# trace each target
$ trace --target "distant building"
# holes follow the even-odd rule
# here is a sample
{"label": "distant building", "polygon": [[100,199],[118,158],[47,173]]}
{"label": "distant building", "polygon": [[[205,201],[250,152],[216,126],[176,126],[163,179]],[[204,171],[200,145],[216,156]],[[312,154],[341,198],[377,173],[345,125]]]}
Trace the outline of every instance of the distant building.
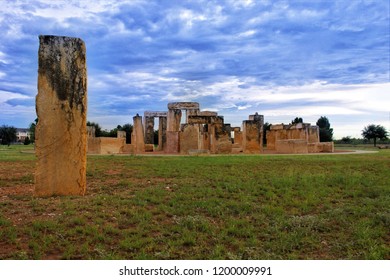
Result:
{"label": "distant building", "polygon": [[17,142],[24,142],[27,137],[29,137],[31,140],[31,137],[29,129],[25,128],[16,128],[16,132]]}

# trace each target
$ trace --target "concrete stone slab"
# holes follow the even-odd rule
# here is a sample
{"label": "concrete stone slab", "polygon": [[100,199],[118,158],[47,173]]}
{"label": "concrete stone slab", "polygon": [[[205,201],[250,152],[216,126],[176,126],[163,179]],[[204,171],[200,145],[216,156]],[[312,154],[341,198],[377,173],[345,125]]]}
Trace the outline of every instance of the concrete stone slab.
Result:
{"label": "concrete stone slab", "polygon": [[86,188],[86,170],[87,138],[86,118],[87,112],[87,84],[86,51],[85,44],[81,39],[77,38],[44,35],[39,37],[38,67],[38,93],[36,99],[36,110],[39,121],[36,128],[36,145],[37,165],[35,175],[35,196],[64,195],[84,195]]}

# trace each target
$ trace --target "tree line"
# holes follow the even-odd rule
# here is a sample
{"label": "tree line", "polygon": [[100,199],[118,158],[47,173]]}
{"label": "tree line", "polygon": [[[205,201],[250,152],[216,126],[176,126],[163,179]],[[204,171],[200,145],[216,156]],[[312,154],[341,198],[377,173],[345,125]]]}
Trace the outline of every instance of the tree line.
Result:
{"label": "tree line", "polygon": [[126,133],[126,143],[129,144],[131,143],[131,134],[133,130],[133,125],[132,125],[128,123],[123,125],[124,126],[119,125],[118,124],[116,128],[109,130],[111,131],[103,130],[101,127],[98,123],[88,121],[87,124],[87,126],[93,126],[95,129],[95,137],[117,137],[117,132],[120,131],[125,131]]}
{"label": "tree line", "polygon": [[[126,131],[126,143],[131,144],[131,134],[133,130],[133,125],[129,124],[119,125],[115,128],[109,131],[103,130],[98,123],[88,121],[86,125],[95,127],[95,137],[117,137],[117,131]],[[384,127],[380,125],[371,124],[364,127],[361,134],[365,141],[369,141],[373,140],[375,147],[378,139],[383,140],[388,139],[389,133]],[[317,120],[316,124],[319,128],[320,138],[320,142],[328,142],[333,141],[333,129],[330,124],[329,120],[326,116],[322,116]],[[0,128],[0,141],[1,145],[9,145],[17,141],[17,129],[12,126],[2,125]],[[30,137],[28,137],[24,140],[24,144],[27,145],[35,142],[35,129],[39,119],[35,119],[29,126]],[[339,143],[352,144],[363,140],[360,139],[355,139],[347,136],[337,141]],[[266,131],[269,130],[272,124],[266,122],[263,127],[264,132],[263,135],[263,141],[266,145]],[[303,118],[297,117],[292,120],[290,124],[294,124],[303,123]],[[157,129],[154,133],[155,143],[158,143],[158,132]]]}

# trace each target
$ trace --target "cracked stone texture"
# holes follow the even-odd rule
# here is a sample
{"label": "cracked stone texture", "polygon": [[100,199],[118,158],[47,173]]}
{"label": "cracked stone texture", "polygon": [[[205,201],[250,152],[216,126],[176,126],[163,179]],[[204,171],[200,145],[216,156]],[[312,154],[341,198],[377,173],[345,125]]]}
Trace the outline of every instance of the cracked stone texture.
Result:
{"label": "cracked stone texture", "polygon": [[38,93],[36,97],[36,111],[39,120],[36,129],[36,154],[38,158],[35,177],[35,196],[64,195],[84,195],[86,188],[86,163],[87,141],[86,116],[87,112],[87,85],[86,50],[84,42],[80,39],[76,38],[53,36],[39,36],[40,45],[38,55],[39,59],[38,82]]}

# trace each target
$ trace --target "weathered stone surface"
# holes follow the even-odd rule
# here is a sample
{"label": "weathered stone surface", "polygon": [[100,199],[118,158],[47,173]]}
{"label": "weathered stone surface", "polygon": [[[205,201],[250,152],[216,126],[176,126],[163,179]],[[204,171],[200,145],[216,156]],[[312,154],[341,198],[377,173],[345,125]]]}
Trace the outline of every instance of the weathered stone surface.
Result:
{"label": "weathered stone surface", "polygon": [[232,148],[231,131],[231,125],[229,124],[223,124],[223,120],[222,123],[217,123],[212,126],[214,126],[214,130],[213,132],[215,139],[212,152],[218,154],[224,154],[231,153]]}
{"label": "weathered stone surface", "polygon": [[133,116],[133,129],[131,137],[131,142],[134,146],[135,153],[143,153],[145,150],[144,133],[144,129],[142,123],[142,117],[137,114],[134,118]]}
{"label": "weathered stone surface", "polygon": [[188,117],[190,116],[194,116],[198,115],[200,111],[198,110],[200,109],[187,109],[186,112],[186,123],[188,123]]}
{"label": "weathered stone surface", "polygon": [[87,153],[90,154],[100,154],[101,152],[101,142],[100,137],[88,137],[87,142]]}
{"label": "weathered stone surface", "polygon": [[270,129],[273,130],[279,130],[284,128],[284,124],[277,124],[275,125],[271,125]]}
{"label": "weathered stone surface", "polygon": [[153,152],[154,150],[154,144],[145,144],[145,152]]}
{"label": "weathered stone surface", "polygon": [[119,154],[123,153],[123,150],[126,140],[125,138],[102,137],[101,137],[98,138],[100,141],[100,153],[98,154]]}
{"label": "weathered stone surface", "polygon": [[218,116],[218,113],[217,112],[209,111],[201,111],[196,115],[201,116],[214,116],[214,117]]}
{"label": "weathered stone surface", "polygon": [[308,144],[306,140],[296,139],[291,139],[287,140],[277,140],[275,145],[277,153],[288,154],[304,154],[308,153]]}
{"label": "weathered stone surface", "polygon": [[116,154],[133,153],[134,151],[133,145],[127,144],[126,143],[126,138],[124,137],[117,138],[107,137],[94,137],[96,138],[89,137],[88,140],[88,154]]}
{"label": "weathered stone surface", "polygon": [[147,116],[143,119],[145,119],[145,144],[154,144],[154,117],[149,117]]}
{"label": "weathered stone surface", "polygon": [[128,148],[125,152],[126,140],[126,131],[117,131],[117,138],[107,137],[95,137],[94,130],[96,129],[93,127],[87,127],[88,134],[87,147],[87,154],[115,154],[130,153]]}
{"label": "weathered stone surface", "polygon": [[223,124],[224,119],[220,116],[216,116],[198,115],[188,116],[188,123],[191,124]]}
{"label": "weathered stone surface", "polygon": [[[322,152],[323,148],[323,145],[318,145],[319,139],[319,130],[318,126],[311,126],[310,123],[299,123],[292,125],[285,125],[281,124],[277,125],[272,125],[270,131],[267,131],[266,138],[267,136],[267,150],[276,150],[276,142],[279,140],[303,140],[312,145],[308,146],[308,152]],[[325,150],[331,150],[331,148],[325,148]],[[289,149],[293,149],[291,144]],[[288,150],[287,147],[284,153]],[[286,143],[282,145],[287,145]]]}
{"label": "weathered stone surface", "polygon": [[189,150],[196,150],[200,148],[198,144],[200,136],[200,132],[199,125],[193,124],[186,124],[183,129],[180,133],[180,153],[183,154],[188,154]]}
{"label": "weathered stone surface", "polygon": [[205,130],[201,131],[200,142],[200,149],[203,150],[210,150],[210,134],[208,133],[208,129],[202,128]]}
{"label": "weathered stone surface", "polygon": [[313,143],[320,142],[319,133],[319,127],[317,126],[310,126],[308,129],[308,141],[309,143]]}
{"label": "weathered stone surface", "polygon": [[230,138],[227,134],[224,135],[219,137],[216,142],[216,153],[219,154],[228,154],[232,152],[232,145],[233,145]]}
{"label": "weathered stone surface", "polygon": [[126,131],[117,131],[117,138],[126,138]]}
{"label": "weathered stone surface", "polygon": [[87,137],[91,137],[94,138],[96,133],[94,132],[96,132],[96,128],[93,126],[87,126]]}
{"label": "weathered stone surface", "polygon": [[315,143],[308,143],[308,152],[311,153],[333,153],[334,151],[334,142],[317,142]]}
{"label": "weathered stone surface", "polygon": [[166,140],[167,122],[167,117],[159,117],[159,129],[158,140],[158,150],[160,151],[164,151],[166,147]]}
{"label": "weathered stone surface", "polygon": [[248,121],[243,121],[243,138],[242,140],[243,152],[246,153],[250,154],[255,153],[259,153],[263,151],[262,144],[262,126],[259,126],[259,122],[258,121],[250,120],[246,120]]}
{"label": "weathered stone surface", "polygon": [[84,195],[86,188],[86,169],[87,135],[86,121],[87,105],[87,85],[86,52],[85,44],[81,39],[75,38],[52,36],[39,36],[39,48],[38,93],[36,99],[36,110],[39,121],[36,128],[36,154],[38,159],[35,176],[35,195],[40,196],[63,195]]}
{"label": "weathered stone surface", "polygon": [[134,154],[135,152],[135,146],[132,144],[125,144],[123,148],[123,154]]}
{"label": "weathered stone surface", "polygon": [[263,115],[259,115],[257,112],[253,115],[249,115],[249,120],[256,121],[254,122],[259,122],[262,126],[264,123],[264,117]]}
{"label": "weathered stone surface", "polygon": [[243,136],[241,131],[234,131],[234,144],[236,144],[242,146]]}
{"label": "weathered stone surface", "polygon": [[166,144],[166,148],[165,152],[171,154],[169,153],[176,154],[174,153],[179,153],[180,149],[180,144],[179,133],[181,132],[171,131],[167,131],[166,134],[167,140]]}
{"label": "weathered stone surface", "polygon": [[287,130],[287,139],[297,139],[308,140],[308,136],[307,129],[305,128],[294,128],[296,129],[291,129]]}
{"label": "weathered stone surface", "polygon": [[173,103],[168,103],[168,109],[171,110],[177,109],[182,110],[187,110],[194,109],[199,110],[199,103],[195,102],[171,102]]}
{"label": "weathered stone surface", "polygon": [[266,132],[267,146],[267,150],[275,150],[276,148],[275,149],[276,135],[276,131],[274,130],[267,130]]}
{"label": "weathered stone surface", "polygon": [[167,131],[176,131],[176,132],[180,131],[180,126],[182,114],[181,110],[177,109],[171,109],[173,110],[169,110],[167,116]]}
{"label": "weathered stone surface", "polygon": [[144,113],[144,117],[167,117],[167,112],[159,111],[145,111]]}

